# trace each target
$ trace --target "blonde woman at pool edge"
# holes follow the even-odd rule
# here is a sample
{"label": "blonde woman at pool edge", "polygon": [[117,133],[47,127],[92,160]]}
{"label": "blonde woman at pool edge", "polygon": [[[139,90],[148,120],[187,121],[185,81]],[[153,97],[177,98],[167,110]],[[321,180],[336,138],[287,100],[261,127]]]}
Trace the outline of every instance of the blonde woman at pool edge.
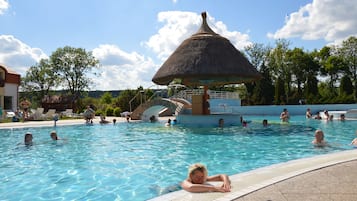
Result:
{"label": "blonde woman at pool edge", "polygon": [[[191,192],[230,192],[231,187],[229,177],[225,174],[221,174],[210,176],[208,176],[208,173],[206,167],[202,164],[197,163],[192,165],[189,168],[188,174],[188,178],[184,180],[181,184],[181,187],[185,190]],[[224,183],[220,186],[214,186],[205,182],[209,182],[207,181],[221,181]]]}

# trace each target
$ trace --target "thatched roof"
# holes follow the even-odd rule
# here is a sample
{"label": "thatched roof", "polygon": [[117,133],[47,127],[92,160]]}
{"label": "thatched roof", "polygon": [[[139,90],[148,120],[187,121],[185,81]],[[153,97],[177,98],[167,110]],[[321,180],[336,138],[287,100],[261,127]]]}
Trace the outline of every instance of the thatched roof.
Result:
{"label": "thatched roof", "polygon": [[167,85],[175,79],[181,79],[181,83],[187,86],[207,86],[231,84],[249,82],[260,78],[261,76],[253,65],[225,38],[215,33],[208,25],[206,21],[206,13],[202,13],[203,22],[197,33],[184,41],[164,63],[153,77],[152,81],[157,84],[162,85]]}

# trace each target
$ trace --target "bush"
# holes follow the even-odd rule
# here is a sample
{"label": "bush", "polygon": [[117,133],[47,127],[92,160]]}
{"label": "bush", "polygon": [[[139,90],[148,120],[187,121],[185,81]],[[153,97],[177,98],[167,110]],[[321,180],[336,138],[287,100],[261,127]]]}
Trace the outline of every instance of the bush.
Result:
{"label": "bush", "polygon": [[111,107],[107,107],[106,112],[106,116],[113,116],[114,109]]}
{"label": "bush", "polygon": [[102,115],[103,114],[104,114],[103,110],[102,110],[99,109],[95,111],[95,115],[98,116]]}
{"label": "bush", "polygon": [[116,107],[114,110],[114,116],[119,117],[122,115],[120,114],[122,111],[120,107]]}

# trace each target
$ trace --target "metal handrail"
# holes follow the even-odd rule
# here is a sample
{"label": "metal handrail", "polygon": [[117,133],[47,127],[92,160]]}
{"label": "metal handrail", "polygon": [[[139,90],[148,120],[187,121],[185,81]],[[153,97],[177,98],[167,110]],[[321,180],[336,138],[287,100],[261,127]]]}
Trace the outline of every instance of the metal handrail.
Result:
{"label": "metal handrail", "polygon": [[[130,110],[131,113],[132,111],[132,102],[136,99],[139,94],[143,95],[142,94],[146,92],[144,90],[140,90],[129,102]],[[150,100],[151,100],[151,98],[158,92],[155,92],[147,101],[146,98],[144,102],[146,102]],[[149,89],[154,86],[159,86],[157,85],[152,85],[147,88],[148,89]],[[142,101],[142,99],[140,100]],[[140,103],[142,104],[142,102]]]}
{"label": "metal handrail", "polygon": [[[208,94],[210,95],[210,99],[240,99],[239,94],[236,92],[218,91],[216,91],[208,90]],[[203,89],[193,89],[191,90],[185,90],[181,91],[173,96],[175,98],[182,98],[187,100],[191,100],[192,99],[192,95],[203,95],[204,91]]]}
{"label": "metal handrail", "polygon": [[140,91],[129,101],[130,109],[130,114],[132,111],[132,104],[131,106],[132,101],[136,99],[136,98],[139,94],[143,94],[141,93],[145,91],[140,90],[142,91]]}

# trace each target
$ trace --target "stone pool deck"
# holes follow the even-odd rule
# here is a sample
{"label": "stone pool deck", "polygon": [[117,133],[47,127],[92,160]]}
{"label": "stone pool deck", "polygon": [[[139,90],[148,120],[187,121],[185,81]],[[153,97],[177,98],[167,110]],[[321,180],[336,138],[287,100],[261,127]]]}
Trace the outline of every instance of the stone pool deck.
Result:
{"label": "stone pool deck", "polygon": [[[232,190],[228,193],[190,193],[183,190],[163,195],[163,196],[151,199],[151,201],[208,201],[212,200],[217,201],[226,201],[230,200],[237,201],[316,201],[357,201],[357,149],[346,151],[291,161],[261,168],[247,172],[230,176],[232,183]],[[12,128],[44,126],[53,126],[53,121],[27,121],[29,122],[0,123],[0,128]],[[76,119],[72,120],[61,120],[57,122],[57,126],[64,125],[69,125],[84,124],[84,119]],[[117,122],[126,122],[126,118],[116,117]],[[95,118],[94,124],[99,123],[99,118]],[[107,120],[112,121],[113,117],[107,117]]]}

